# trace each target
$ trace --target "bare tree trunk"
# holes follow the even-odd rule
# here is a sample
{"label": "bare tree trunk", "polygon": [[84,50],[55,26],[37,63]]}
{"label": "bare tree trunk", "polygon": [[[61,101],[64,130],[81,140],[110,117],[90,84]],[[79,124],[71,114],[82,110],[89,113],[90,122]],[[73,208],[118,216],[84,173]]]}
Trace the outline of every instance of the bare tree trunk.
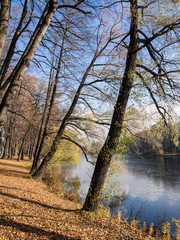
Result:
{"label": "bare tree trunk", "polygon": [[11,1],[9,0],[1,0],[1,4],[0,17],[0,59],[2,54],[6,38],[8,26],[8,22],[9,18],[10,10]]}
{"label": "bare tree trunk", "polygon": [[0,155],[2,155],[3,149],[3,144],[2,131],[0,131]]}
{"label": "bare tree trunk", "polygon": [[28,159],[31,160],[32,159],[33,149],[33,145],[30,141],[29,143],[28,150]]}
{"label": "bare tree trunk", "polygon": [[28,132],[29,132],[31,126],[29,126],[26,131],[22,140],[21,145],[19,151],[18,157],[18,161],[22,159],[23,146]]}
{"label": "bare tree trunk", "polygon": [[[14,50],[18,39],[22,32],[22,28],[26,17],[28,4],[29,0],[26,0],[24,6],[21,16],[21,18],[15,33],[12,39],[8,52],[4,61],[2,67],[0,71],[0,86],[1,86],[4,80],[5,74],[6,74],[11,60],[14,53]],[[23,30],[29,25],[27,23]],[[7,86],[7,84],[5,84],[4,88],[8,87]],[[29,24],[29,21],[28,22]]]}
{"label": "bare tree trunk", "polygon": [[110,41],[110,37],[108,40],[100,50],[99,49],[99,45],[98,45],[94,56],[91,62],[87,68],[85,73],[84,74],[78,89],[77,90],[71,105],[68,111],[62,121],[61,125],[55,138],[52,145],[50,150],[46,156],[43,159],[39,167],[32,175],[34,179],[36,179],[40,177],[42,173],[46,168],[48,164],[52,158],[56,151],[61,139],[65,129],[66,125],[74,110],[78,101],[81,91],[90,72],[93,66],[93,65],[97,59],[106,48],[108,45]]}
{"label": "bare tree trunk", "polygon": [[102,190],[105,182],[106,177],[110,164],[112,158],[115,153],[118,146],[119,140],[120,135],[121,135],[126,108],[133,82],[136,68],[136,63],[138,43],[138,13],[137,0],[131,0],[131,14],[130,37],[130,41],[127,56],[126,62],[126,66],[122,82],[120,89],[118,98],[115,106],[112,120],[109,132],[106,140],[98,156],[94,172],[92,178],[88,193],[84,204],[83,209],[87,211],[96,211],[100,203]]}
{"label": "bare tree trunk", "polygon": [[29,160],[33,160],[33,156],[35,151],[35,147],[37,147],[35,145],[37,136],[37,132],[34,131],[34,136],[32,137],[31,146],[31,152],[30,150]]}
{"label": "bare tree trunk", "polygon": [[[45,126],[47,122],[47,116],[51,114],[50,113],[49,110],[48,105],[51,95],[52,88],[54,75],[54,55],[53,57],[52,64],[50,72],[48,88],[45,104],[44,110],[42,116],[40,128],[38,133],[36,147],[35,147],[33,163],[31,169],[30,173],[32,173],[38,168],[40,155],[41,149],[40,151],[41,146],[41,142],[44,140],[46,129],[45,131]],[[55,52],[56,47],[55,45],[53,55]]]}
{"label": "bare tree trunk", "polygon": [[19,161],[24,159],[24,152],[23,148],[22,148],[19,153],[17,161]]}
{"label": "bare tree trunk", "polygon": [[3,160],[6,156],[9,157],[9,147],[12,136],[11,129],[12,131],[11,127],[13,126],[12,120],[11,122],[11,118],[12,117],[8,116],[7,125],[5,136],[6,136],[5,139],[4,149],[3,152],[2,158]]}
{"label": "bare tree trunk", "polygon": [[8,136],[7,134],[4,147],[2,157],[2,159],[5,159],[7,152],[8,140]]}
{"label": "bare tree trunk", "polygon": [[13,138],[9,137],[9,141],[8,150],[8,159],[12,160],[12,154],[13,156],[12,151],[12,139]]}
{"label": "bare tree trunk", "polygon": [[2,126],[5,120],[8,108],[22,80],[22,78],[27,70],[34,55],[41,41],[44,36],[46,31],[50,24],[51,19],[53,15],[57,8],[57,1],[55,0],[49,0],[41,17],[35,31],[34,31],[33,35],[30,40],[26,49],[18,63],[9,77],[10,80],[6,80],[10,82],[10,83],[3,97],[0,107],[0,126]]}
{"label": "bare tree trunk", "polygon": [[[62,59],[62,54],[63,54],[66,32],[65,32],[63,37],[58,64],[55,78],[54,83],[53,90],[51,96],[50,95],[51,89],[50,84],[51,86],[51,82],[50,82],[48,90],[49,90],[49,94],[47,94],[47,97],[44,111],[41,126],[40,131],[38,137],[37,145],[36,150],[34,157],[33,164],[31,170],[31,174],[39,167],[40,159],[40,155],[42,151],[44,144],[45,137],[47,132],[47,128],[53,105],[54,105],[54,103],[56,92],[58,81],[58,79],[60,71]],[[50,98],[50,102],[49,107],[48,109],[48,102]],[[52,68],[53,70],[53,65]],[[41,136],[42,134],[42,138]]]}

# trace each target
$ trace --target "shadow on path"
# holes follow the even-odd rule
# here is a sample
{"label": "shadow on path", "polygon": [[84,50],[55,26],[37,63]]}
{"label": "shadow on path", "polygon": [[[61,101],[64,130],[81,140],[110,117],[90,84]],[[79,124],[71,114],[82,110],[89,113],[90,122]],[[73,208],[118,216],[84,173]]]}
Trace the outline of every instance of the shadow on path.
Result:
{"label": "shadow on path", "polygon": [[[15,187],[9,187],[0,185],[0,189],[5,189],[16,190],[23,192],[24,192],[24,189],[19,188]],[[36,193],[34,191],[30,191],[26,189],[26,192],[32,193]],[[2,190],[0,190],[0,191],[1,191]]]}
{"label": "shadow on path", "polygon": [[18,229],[23,232],[30,233],[34,233],[38,236],[46,236],[50,238],[51,239],[56,239],[73,240],[80,240],[80,238],[73,238],[69,236],[67,236],[53,232],[44,230],[40,228],[33,226],[28,225],[26,224],[20,223],[13,221],[6,220],[1,218],[0,221],[0,225],[3,226],[7,226]]}
{"label": "shadow on path", "polygon": [[38,205],[45,208],[59,210],[59,211],[74,212],[78,212],[81,210],[77,209],[73,210],[69,209],[63,209],[59,207],[55,207],[42,203],[41,203],[37,201],[32,200],[19,197],[16,196],[12,194],[6,193],[2,193],[4,192],[0,191],[0,195],[6,196],[12,198],[17,199],[22,201],[31,203],[32,204]]}
{"label": "shadow on path", "polygon": [[0,165],[5,166],[13,167],[18,168],[24,169],[27,170],[27,167],[16,164],[11,163],[13,164],[9,163],[4,162],[6,161],[2,162],[1,160]]}
{"label": "shadow on path", "polygon": [[31,178],[31,176],[27,173],[29,172],[23,172],[14,170],[4,169],[0,168],[0,175],[10,176],[14,177],[25,178]]}

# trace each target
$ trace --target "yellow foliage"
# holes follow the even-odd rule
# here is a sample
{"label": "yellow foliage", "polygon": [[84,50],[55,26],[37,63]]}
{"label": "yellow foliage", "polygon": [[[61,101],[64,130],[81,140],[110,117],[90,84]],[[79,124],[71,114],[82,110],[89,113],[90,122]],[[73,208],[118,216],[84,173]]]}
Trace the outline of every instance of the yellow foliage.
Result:
{"label": "yellow foliage", "polygon": [[[54,155],[51,161],[51,164],[59,163],[62,164],[68,164],[72,163],[73,164],[78,165],[80,159],[81,151],[78,146],[71,142],[67,140],[62,139],[59,144],[57,150]],[[49,144],[45,146],[44,149],[45,154],[50,150],[51,144]],[[71,139],[74,140],[74,138],[72,135],[72,134],[66,132]],[[57,130],[57,127],[54,127],[55,131]],[[52,139],[53,141],[53,136]]]}
{"label": "yellow foliage", "polygon": [[149,236],[152,236],[154,232],[154,225],[155,224],[151,223],[149,229]]}
{"label": "yellow foliage", "polygon": [[180,219],[178,220],[177,220],[173,218],[172,221],[173,222],[175,222],[176,228],[176,239],[179,240],[180,240]]}
{"label": "yellow foliage", "polygon": [[163,239],[164,240],[170,240],[171,238],[171,230],[170,223],[169,222],[165,222],[162,227]]}
{"label": "yellow foliage", "polygon": [[32,90],[36,90],[37,84],[37,78],[33,76],[27,75],[26,75],[24,80],[25,80],[26,83],[28,88]]}
{"label": "yellow foliage", "polygon": [[110,219],[110,208],[105,206],[100,206],[100,209],[99,207],[96,213],[100,216],[105,218]]}
{"label": "yellow foliage", "polygon": [[66,140],[62,140],[58,147],[58,149],[54,155],[52,161],[52,162],[56,161],[66,163],[72,163],[76,165],[78,165],[80,158],[80,151],[78,147],[74,144]]}

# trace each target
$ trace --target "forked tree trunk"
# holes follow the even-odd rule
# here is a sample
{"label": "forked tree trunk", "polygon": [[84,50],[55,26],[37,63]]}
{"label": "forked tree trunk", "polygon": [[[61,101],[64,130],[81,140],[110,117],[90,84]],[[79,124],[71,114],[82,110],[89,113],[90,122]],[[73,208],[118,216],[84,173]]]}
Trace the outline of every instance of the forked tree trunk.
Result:
{"label": "forked tree trunk", "polygon": [[136,64],[137,53],[136,49],[138,48],[138,13],[137,0],[131,0],[130,11],[131,9],[130,41],[126,61],[126,66],[122,82],[120,89],[118,98],[115,106],[112,120],[109,132],[106,140],[98,156],[94,172],[92,178],[88,193],[84,204],[83,209],[87,211],[95,211],[98,209],[101,199],[102,190],[105,182],[106,177],[110,164],[112,158],[115,153],[119,143],[119,138],[121,134],[122,130],[125,112],[134,79]]}
{"label": "forked tree trunk", "polygon": [[42,15],[36,28],[24,52],[18,63],[9,77],[9,81],[10,83],[3,97],[0,107],[0,126],[2,126],[6,118],[7,110],[16,92],[19,87],[22,80],[22,78],[27,70],[41,41],[45,34],[48,27],[49,27],[51,19],[53,16],[57,8],[57,0],[49,0]]}

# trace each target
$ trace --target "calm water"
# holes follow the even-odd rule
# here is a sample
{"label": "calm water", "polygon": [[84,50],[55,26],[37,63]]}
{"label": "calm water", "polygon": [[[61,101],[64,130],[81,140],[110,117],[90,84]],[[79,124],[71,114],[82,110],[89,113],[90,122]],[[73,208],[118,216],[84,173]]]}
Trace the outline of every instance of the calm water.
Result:
{"label": "calm water", "polygon": [[[114,174],[112,182],[116,182],[118,184],[115,188],[115,195],[121,196],[123,193],[126,197],[125,199],[119,206],[111,207],[111,214],[116,215],[119,209],[122,213],[122,217],[130,219],[137,218],[142,222],[146,222],[148,226],[152,222],[158,224],[164,221],[171,221],[173,217],[180,220],[180,156],[175,156],[173,157],[158,157],[155,159],[139,159],[130,157],[126,157],[127,161],[122,163],[123,167],[125,171]],[[79,166],[73,167],[70,170],[67,166],[65,173],[66,179],[75,178],[79,180],[80,182],[78,191],[81,198],[84,199],[88,189],[93,170],[93,166],[85,161],[84,159],[81,159]]]}

